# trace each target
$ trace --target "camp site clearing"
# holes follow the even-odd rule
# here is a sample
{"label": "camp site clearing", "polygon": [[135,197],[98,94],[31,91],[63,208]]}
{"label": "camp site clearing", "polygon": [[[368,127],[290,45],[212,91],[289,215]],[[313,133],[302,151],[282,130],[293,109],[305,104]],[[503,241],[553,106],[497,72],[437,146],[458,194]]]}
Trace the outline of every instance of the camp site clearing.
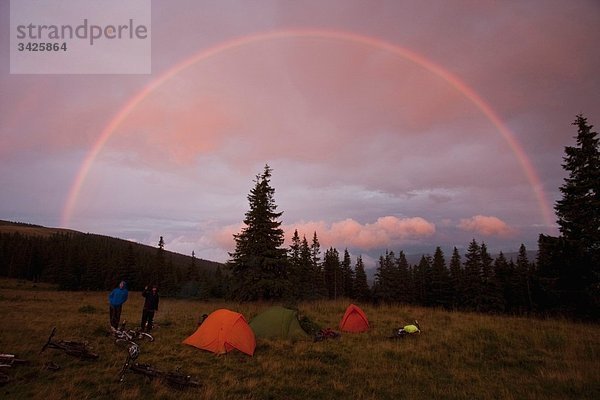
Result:
{"label": "camp site clearing", "polygon": [[[108,323],[107,292],[63,292],[29,282],[0,280],[0,311],[4,318],[0,336],[0,352],[14,354],[29,360],[28,364],[4,370],[11,380],[0,387],[0,397],[8,399],[137,399],[141,398],[186,399],[552,399],[600,399],[600,375],[597,370],[600,351],[600,326],[564,320],[483,315],[397,305],[383,306],[355,303],[368,320],[368,329],[357,333],[341,331],[340,324],[352,302],[346,299],[295,304],[208,302],[163,298],[156,319],[155,342],[141,344],[138,362],[150,364],[160,369],[185,371],[203,385],[197,389],[178,390],[135,374],[127,374],[123,383],[116,379],[128,354],[107,335]],[[306,318],[316,325],[342,332],[339,339],[313,342],[311,335],[294,334],[289,337],[255,335],[255,346],[251,354],[237,349],[215,353],[182,342],[202,328],[197,325],[201,316],[222,309],[240,315],[246,324],[274,307],[296,310],[298,319]],[[97,361],[82,361],[51,348],[39,353],[53,327],[57,327],[56,339],[85,340],[100,356]],[[133,328],[140,322],[143,298],[140,293],[132,292],[121,317]],[[393,330],[416,319],[420,322],[421,333],[390,340]],[[51,361],[61,368],[52,371],[43,367]]]}

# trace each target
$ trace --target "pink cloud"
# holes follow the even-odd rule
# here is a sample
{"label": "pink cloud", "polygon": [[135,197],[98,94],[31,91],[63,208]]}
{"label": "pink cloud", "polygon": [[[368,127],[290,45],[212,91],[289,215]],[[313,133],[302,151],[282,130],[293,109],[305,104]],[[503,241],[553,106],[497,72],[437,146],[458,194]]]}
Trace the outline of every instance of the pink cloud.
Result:
{"label": "pink cloud", "polygon": [[317,221],[301,222],[284,227],[286,237],[291,238],[294,230],[298,230],[300,236],[305,235],[310,242],[315,231],[322,247],[349,247],[364,250],[386,247],[405,241],[431,236],[435,233],[435,225],[420,217],[406,218],[402,219],[392,216],[379,217],[374,223],[362,224],[352,219],[347,219],[329,224],[323,221]]}
{"label": "pink cloud", "polygon": [[235,250],[235,243],[233,235],[240,233],[245,226],[243,223],[239,223],[225,226],[214,232],[210,235],[213,243],[217,246],[232,252]]}
{"label": "pink cloud", "polygon": [[503,237],[510,236],[516,232],[503,221],[496,217],[490,216],[477,215],[467,219],[461,219],[458,225],[460,229],[477,233],[486,236],[499,236]]}
{"label": "pink cloud", "polygon": [[[432,236],[435,232],[435,225],[420,217],[406,218],[402,219],[392,216],[379,217],[374,223],[362,224],[350,218],[340,221],[329,223],[322,221],[316,221],[300,222],[284,226],[286,241],[285,246],[289,246],[293,232],[297,229],[301,239],[304,235],[310,244],[316,231],[322,250],[329,247],[344,248],[348,247],[361,250],[367,250],[388,247],[402,242]],[[244,226],[243,224],[235,224],[223,227],[212,234],[212,241],[219,246],[232,252],[235,246],[233,235],[240,232]]]}

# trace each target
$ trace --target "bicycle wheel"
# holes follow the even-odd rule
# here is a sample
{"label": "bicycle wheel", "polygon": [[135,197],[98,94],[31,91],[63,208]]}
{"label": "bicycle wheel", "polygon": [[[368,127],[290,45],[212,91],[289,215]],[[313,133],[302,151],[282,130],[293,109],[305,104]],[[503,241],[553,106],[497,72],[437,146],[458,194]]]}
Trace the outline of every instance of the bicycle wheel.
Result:
{"label": "bicycle wheel", "polygon": [[148,333],[143,332],[139,332],[138,337],[138,338],[143,340],[145,341],[152,342],[154,341],[154,337]]}
{"label": "bicycle wheel", "polygon": [[200,387],[201,385],[200,383],[191,379],[191,376],[177,373],[168,373],[163,376],[163,379],[168,385],[177,389],[184,389],[188,387]]}
{"label": "bicycle wheel", "polygon": [[29,362],[28,360],[20,359],[16,358],[15,355],[11,354],[0,354],[0,363],[2,363],[6,365],[14,365],[25,364]]}
{"label": "bicycle wheel", "polygon": [[133,345],[137,345],[136,343],[127,339],[118,338],[120,339],[116,339],[115,342],[116,344],[122,347],[128,348]]}
{"label": "bicycle wheel", "polygon": [[41,354],[50,344],[52,339],[55,334],[56,330],[56,326],[55,328],[54,326],[49,337],[46,343],[42,348],[40,352]]}
{"label": "bicycle wheel", "polygon": [[89,349],[69,348],[65,348],[65,352],[70,355],[76,357],[80,358],[82,360],[95,360],[99,358],[99,355],[88,350]]}
{"label": "bicycle wheel", "polygon": [[132,372],[150,377],[152,378],[157,377],[161,375],[161,372],[157,370],[152,366],[148,364],[145,364],[135,363],[131,365],[130,364],[129,368]]}

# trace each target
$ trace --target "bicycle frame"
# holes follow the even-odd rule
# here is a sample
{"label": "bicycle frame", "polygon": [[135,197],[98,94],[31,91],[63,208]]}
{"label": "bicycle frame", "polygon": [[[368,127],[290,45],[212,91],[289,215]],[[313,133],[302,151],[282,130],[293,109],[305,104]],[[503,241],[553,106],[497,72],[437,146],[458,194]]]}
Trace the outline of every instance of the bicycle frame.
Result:
{"label": "bicycle frame", "polygon": [[154,341],[154,337],[148,333],[142,332],[138,330],[130,329],[126,330],[125,325],[126,321],[123,321],[119,328],[113,332],[114,336],[115,336],[117,341],[121,340],[122,341],[132,343],[136,343],[135,340],[144,339],[151,342]]}
{"label": "bicycle frame", "polygon": [[133,358],[129,353],[119,375],[119,382],[124,382],[126,373],[130,371],[137,374],[143,375],[151,379],[158,379],[177,389],[183,389],[187,387],[201,387],[200,383],[192,380],[191,376],[177,372],[167,372],[159,370],[148,364],[134,362],[137,357]]}
{"label": "bicycle frame", "polygon": [[46,343],[42,348],[40,352],[41,353],[47,348],[57,349],[62,350],[66,353],[72,356],[78,357],[83,360],[88,359],[96,359],[99,357],[97,353],[92,353],[88,348],[86,343],[81,342],[67,341],[62,340],[58,341],[53,341],[52,339],[54,336],[56,331],[56,327],[54,327]]}

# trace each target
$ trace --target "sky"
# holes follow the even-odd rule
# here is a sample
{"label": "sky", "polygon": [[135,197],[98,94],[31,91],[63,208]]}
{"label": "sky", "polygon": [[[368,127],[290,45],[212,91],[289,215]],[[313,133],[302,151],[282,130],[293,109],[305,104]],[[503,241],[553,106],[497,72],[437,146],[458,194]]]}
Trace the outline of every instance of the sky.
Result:
{"label": "sky", "polygon": [[368,267],[375,267],[377,258],[387,250],[409,254],[432,254],[439,245],[449,259],[453,246],[463,251],[472,239],[485,244],[491,252],[516,252],[521,244],[535,251],[539,234],[559,234],[553,209],[566,175],[561,165],[565,146],[575,146],[575,116],[582,113],[592,125],[600,126],[600,3],[596,0],[531,0],[518,2],[477,0],[425,1],[326,0],[314,1],[250,1],[156,0],[151,2],[151,74],[10,74],[10,2],[1,0],[0,13],[0,219],[96,233],[156,246],[162,235],[167,250],[225,263],[249,206],[247,196],[266,163],[274,170],[271,181],[287,244],[295,229],[310,241],[316,231],[323,250],[332,247],[363,258]]}

